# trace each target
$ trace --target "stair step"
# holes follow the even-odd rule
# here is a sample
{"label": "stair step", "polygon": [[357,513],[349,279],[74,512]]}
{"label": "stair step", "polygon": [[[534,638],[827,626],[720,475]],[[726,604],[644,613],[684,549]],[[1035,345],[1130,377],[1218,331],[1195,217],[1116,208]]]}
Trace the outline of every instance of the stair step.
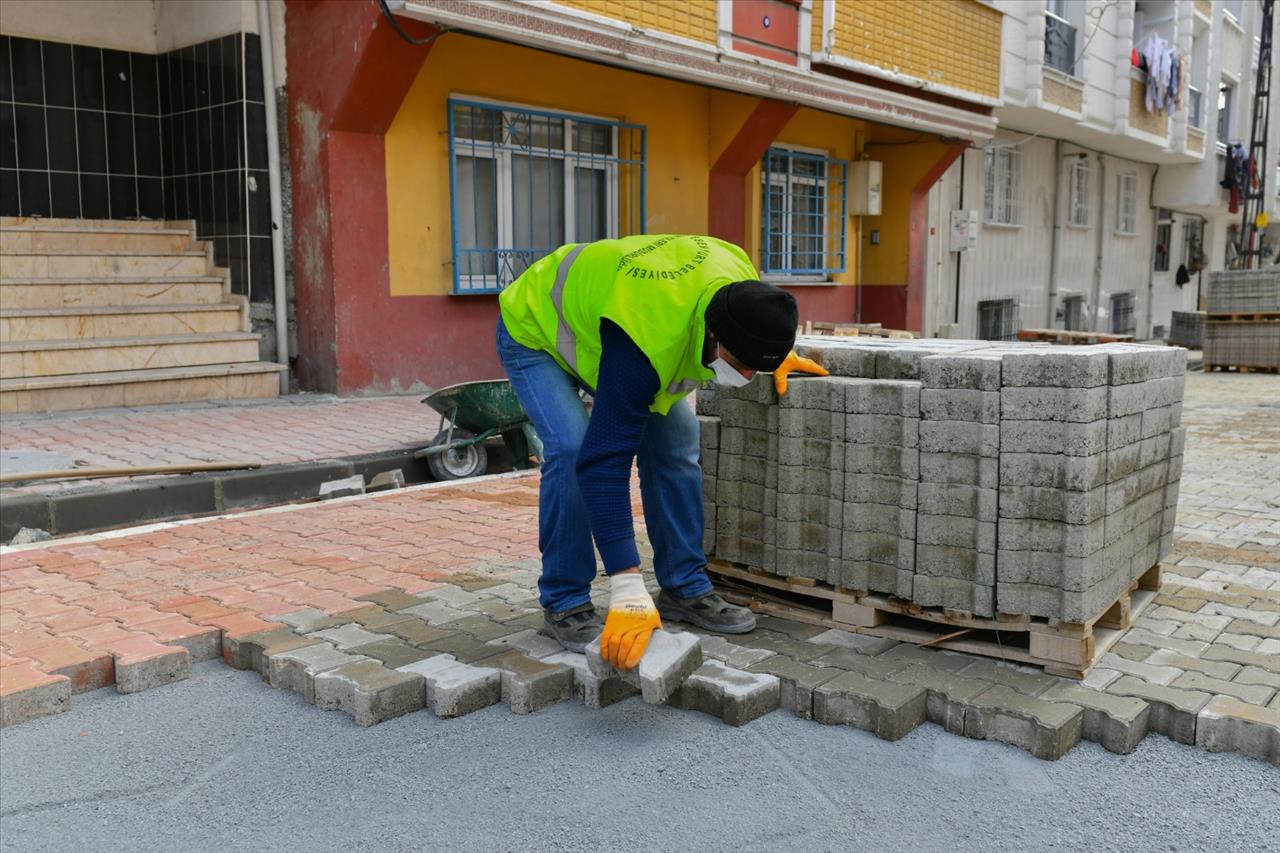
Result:
{"label": "stair step", "polygon": [[178,229],[152,229],[145,231],[128,231],[49,229],[28,228],[19,230],[0,230],[0,253],[11,254],[115,255],[124,254],[177,254],[192,250],[195,238],[191,232]]}
{"label": "stair step", "polygon": [[3,278],[50,278],[83,277],[129,278],[140,277],[207,275],[212,267],[207,250],[199,250],[162,254],[116,253],[97,251],[86,254],[64,253],[4,253]]}
{"label": "stair step", "polygon": [[219,332],[247,331],[243,306],[233,303],[214,304],[101,306],[58,308],[0,309],[0,342],[54,340],[85,338],[142,337]]}
{"label": "stair step", "polygon": [[277,396],[282,365],[264,362],[243,363],[148,369],[16,379],[0,379],[0,413],[36,412],[181,403],[201,401],[271,397]]}
{"label": "stair step", "polygon": [[125,338],[104,338],[43,341],[14,341],[0,344],[0,379],[12,379],[198,365],[257,361],[259,354],[258,336],[245,332],[217,333]]}
{"label": "stair step", "polygon": [[202,275],[149,276],[127,276],[107,278],[92,276],[77,276],[49,278],[20,277],[0,279],[0,306],[6,309],[125,306],[142,304],[171,306],[186,304],[215,304],[226,302],[228,283],[221,275]]}
{"label": "stair step", "polygon": [[195,220],[113,220],[2,216],[0,220],[0,232],[7,231],[53,230],[73,232],[94,232],[103,231],[119,233],[144,233],[152,231],[178,230],[193,233],[195,229]]}

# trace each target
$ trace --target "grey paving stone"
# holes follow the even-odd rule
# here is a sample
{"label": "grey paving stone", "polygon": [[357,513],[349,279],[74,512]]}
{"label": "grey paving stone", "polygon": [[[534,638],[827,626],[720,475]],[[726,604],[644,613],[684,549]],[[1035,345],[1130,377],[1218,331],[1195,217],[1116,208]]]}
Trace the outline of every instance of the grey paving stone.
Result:
{"label": "grey paving stone", "polygon": [[493,646],[464,633],[458,633],[420,646],[424,649],[451,655],[459,662],[467,664],[477,663],[502,653],[502,647]]}
{"label": "grey paving stone", "polygon": [[458,586],[450,584],[446,584],[438,588],[422,593],[422,597],[437,601],[458,610],[467,610],[482,599],[481,595]]}
{"label": "grey paving stone", "polygon": [[502,672],[496,669],[462,664],[446,653],[400,667],[401,672],[420,675],[424,680],[424,705],[439,718],[451,718],[464,715],[498,703],[501,698]]}
{"label": "grey paving stone", "polygon": [[781,689],[780,680],[774,675],[733,669],[715,660],[701,664],[670,698],[670,704],[674,707],[706,713],[719,718],[730,725],[739,726],[744,725],[778,708],[780,704]]}
{"label": "grey paving stone", "polygon": [[232,668],[265,674],[265,665],[264,650],[271,648],[281,651],[313,644],[322,640],[306,637],[301,637],[288,627],[279,628],[238,637],[224,637],[223,658]]}
{"label": "grey paving stone", "polygon": [[1280,710],[1251,705],[1229,696],[1216,696],[1200,711],[1196,727],[1196,745],[1213,752],[1233,751],[1280,766]]}
{"label": "grey paving stone", "polygon": [[433,656],[434,652],[420,649],[397,638],[378,641],[349,649],[350,654],[361,655],[378,661],[388,668],[395,669],[420,660]]}
{"label": "grey paving stone", "polygon": [[1151,684],[1136,677],[1125,675],[1108,685],[1106,692],[1114,695],[1134,697],[1148,702],[1151,707],[1148,725],[1150,730],[1185,744],[1194,744],[1196,740],[1196,720],[1199,713],[1212,697],[1209,693]]}
{"label": "grey paving stone", "polygon": [[1222,680],[1197,672],[1187,672],[1172,682],[1171,687],[1193,690],[1201,690],[1211,694],[1231,696],[1253,705],[1264,706],[1275,693],[1275,688],[1268,685],[1247,684]]}
{"label": "grey paving stone", "polygon": [[1003,685],[996,685],[970,702],[965,714],[965,736],[981,739],[995,740],[1020,747],[1045,760],[1057,760],[1076,745],[1080,739],[1084,714],[1080,707],[1031,697]]}
{"label": "grey paving stone", "polygon": [[392,639],[390,634],[369,632],[355,623],[332,628],[325,629],[307,634],[311,638],[331,643],[340,651],[345,651],[352,648],[383,640]]}
{"label": "grey paving stone", "polygon": [[823,668],[803,663],[778,655],[774,655],[766,659],[752,664],[745,668],[751,672],[769,674],[778,677],[780,684],[780,706],[803,719],[813,719],[813,689],[837,676],[843,671],[835,668]]}
{"label": "grey paving stone", "polygon": [[831,725],[845,725],[869,731],[886,740],[896,740],[902,738],[926,719],[927,694],[925,689],[917,686],[876,680],[855,672],[847,671],[816,687],[813,692],[814,720]]}
{"label": "grey paving stone", "polygon": [[536,660],[516,651],[508,651],[484,661],[486,666],[500,670],[502,674],[502,699],[517,714],[529,714],[548,706],[570,698],[573,694],[574,686],[573,669],[563,664],[555,664]]}
{"label": "grey paving stone", "polygon": [[809,642],[820,645],[829,645],[853,649],[868,655],[875,656],[898,645],[898,641],[890,639],[870,636],[837,629],[830,629],[808,638]]}
{"label": "grey paving stone", "polygon": [[1137,698],[1116,696],[1097,690],[1065,682],[1052,687],[1040,697],[1047,701],[1060,702],[1080,706],[1083,710],[1082,737],[1114,753],[1125,754],[1132,752],[1147,733],[1150,708],[1147,702]]}
{"label": "grey paving stone", "polygon": [[564,652],[564,648],[555,640],[541,634],[537,629],[526,629],[515,633],[489,640],[487,644],[518,651],[534,659],[546,659],[554,655]]}
{"label": "grey paving stone", "polygon": [[602,679],[616,675],[640,689],[645,702],[651,704],[664,704],[680,686],[702,663],[702,655],[698,637],[690,633],[675,634],[659,629],[653,632],[639,664],[633,671],[620,672],[604,661],[600,654],[600,638],[587,645],[586,656],[593,673]]}
{"label": "grey paving stone", "polygon": [[323,482],[319,489],[319,496],[322,500],[365,494],[365,483],[363,475],[358,474],[347,478]]}
{"label": "grey paving stone", "polygon": [[806,640],[783,636],[772,635],[758,627],[752,634],[747,635],[742,645],[749,648],[765,650],[776,654],[780,654],[802,662],[806,662],[823,654],[827,650]]}
{"label": "grey paving stone", "polygon": [[907,661],[900,659],[889,659],[882,656],[873,656],[848,648],[825,649],[823,654],[808,661],[814,667],[833,668],[855,672],[871,677],[892,680],[892,676],[903,669],[908,665]]}
{"label": "grey paving stone", "polygon": [[927,648],[922,648],[910,643],[901,643],[881,654],[877,658],[887,661],[897,661],[903,664],[915,664],[955,673],[969,666],[976,659],[968,655],[959,654]]}
{"label": "grey paving stone", "polygon": [[1064,679],[1039,672],[1027,672],[986,659],[978,659],[959,671],[960,675],[972,678],[978,678],[1011,688],[1024,695],[1034,697],[1039,696],[1052,687],[1064,683]]}
{"label": "grey paving stone", "polygon": [[1238,664],[1223,662],[1204,661],[1197,657],[1193,657],[1165,649],[1155,649],[1145,658],[1145,662],[1156,666],[1171,667],[1185,671],[1197,671],[1216,678],[1231,680],[1243,668]]}
{"label": "grey paving stone", "polygon": [[1264,685],[1280,691],[1280,674],[1254,666],[1245,666],[1230,679],[1235,682],[1241,684],[1249,684]]}
{"label": "grey paving stone", "polygon": [[387,625],[382,632],[391,635],[411,645],[422,646],[445,638],[454,634],[446,627],[432,627],[420,618],[412,617]]}
{"label": "grey paving stone", "polygon": [[360,601],[367,601],[378,605],[389,611],[397,611],[423,603],[424,599],[417,596],[410,595],[398,589],[385,589],[377,592],[355,597]]}
{"label": "grey paving stone", "polygon": [[942,669],[934,669],[927,666],[911,665],[894,674],[891,680],[923,688],[927,691],[926,702],[926,719],[953,734],[963,735],[965,730],[965,716],[970,703],[992,686],[991,682],[973,678],[967,678]]}
{"label": "grey paving stone", "polygon": [[351,621],[350,618],[339,622],[332,622],[330,617],[323,611],[315,608],[306,608],[275,616],[273,619],[284,623],[292,627],[300,633],[307,633]]}
{"label": "grey paving stone", "polygon": [[598,710],[630,697],[640,695],[639,689],[618,676],[600,677],[592,672],[585,655],[564,651],[542,659],[548,664],[561,664],[571,667],[574,675],[574,695],[588,707]]}
{"label": "grey paving stone", "polygon": [[315,704],[325,710],[341,710],[350,715],[358,725],[368,726],[421,709],[424,703],[423,680],[420,675],[398,671],[383,666],[380,662],[366,659],[317,673],[314,682]]}
{"label": "grey paving stone", "polygon": [[351,663],[370,660],[362,656],[344,653],[328,643],[323,642],[278,653],[269,653],[267,657],[268,682],[274,687],[299,693],[306,702],[314,705],[315,698],[314,679],[319,673]]}
{"label": "grey paving stone", "polygon": [[752,648],[732,643],[721,636],[712,635],[699,638],[703,658],[717,660],[733,668],[742,669],[748,669],[752,665],[775,655],[775,653],[767,649]]}
{"label": "grey paving stone", "polygon": [[1226,646],[1214,644],[1204,651],[1201,656],[1204,660],[1223,661],[1258,667],[1271,672],[1280,673],[1280,656],[1245,651]]}

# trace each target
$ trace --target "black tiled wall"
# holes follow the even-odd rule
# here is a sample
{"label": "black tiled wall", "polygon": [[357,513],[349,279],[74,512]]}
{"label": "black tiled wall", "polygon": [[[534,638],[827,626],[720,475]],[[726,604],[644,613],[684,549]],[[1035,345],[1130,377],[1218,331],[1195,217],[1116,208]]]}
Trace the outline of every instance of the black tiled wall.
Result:
{"label": "black tiled wall", "polygon": [[265,121],[258,35],[236,34],[155,56],[0,35],[0,214],[101,219],[195,219],[198,237],[213,242],[216,263],[231,269],[233,291],[267,302],[273,294]]}

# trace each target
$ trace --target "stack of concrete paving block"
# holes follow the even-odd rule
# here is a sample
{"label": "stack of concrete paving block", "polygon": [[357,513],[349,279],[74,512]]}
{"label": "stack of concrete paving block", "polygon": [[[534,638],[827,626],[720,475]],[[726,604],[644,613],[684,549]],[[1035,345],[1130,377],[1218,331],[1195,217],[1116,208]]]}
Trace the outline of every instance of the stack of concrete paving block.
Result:
{"label": "stack of concrete paving block", "polygon": [[1204,333],[1204,362],[1206,367],[1231,366],[1271,369],[1280,368],[1280,272],[1274,269],[1223,271],[1210,274],[1206,297],[1208,312]]}
{"label": "stack of concrete paving block", "polygon": [[1202,311],[1191,311],[1185,312],[1173,311],[1170,331],[1167,340],[1170,345],[1198,349],[1203,346],[1206,320],[1206,313]]}
{"label": "stack of concrete paving block", "polygon": [[[701,395],[699,409],[720,412],[714,460],[708,459],[708,509],[715,556],[784,576],[822,579],[835,586],[888,593],[920,604],[992,616],[999,612],[1083,623],[1104,611],[1170,547],[1184,436],[1179,426],[1185,350],[1125,344],[1085,347],[944,340],[800,338],[796,352],[821,362],[833,375],[826,378],[792,376],[790,393],[778,402],[766,375],[742,388]],[[704,420],[704,458],[709,457],[714,419]]]}
{"label": "stack of concrete paving block", "polygon": [[1210,314],[1231,313],[1280,312],[1280,271],[1270,269],[1266,270],[1237,270],[1213,272],[1209,274],[1206,296],[1206,307]]}

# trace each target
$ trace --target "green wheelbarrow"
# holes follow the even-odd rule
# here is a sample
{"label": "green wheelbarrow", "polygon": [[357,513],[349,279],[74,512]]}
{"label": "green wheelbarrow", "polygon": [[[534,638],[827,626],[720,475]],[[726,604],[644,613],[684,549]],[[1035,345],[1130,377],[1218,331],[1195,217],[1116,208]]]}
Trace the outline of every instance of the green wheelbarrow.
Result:
{"label": "green wheelbarrow", "polygon": [[442,415],[446,425],[428,446],[415,452],[415,459],[426,458],[429,468],[437,480],[451,480],[482,475],[487,470],[488,455],[483,442],[500,434],[511,455],[514,469],[521,470],[533,467],[530,456],[542,461],[542,445],[508,380],[486,380],[461,383],[437,390],[421,401]]}

